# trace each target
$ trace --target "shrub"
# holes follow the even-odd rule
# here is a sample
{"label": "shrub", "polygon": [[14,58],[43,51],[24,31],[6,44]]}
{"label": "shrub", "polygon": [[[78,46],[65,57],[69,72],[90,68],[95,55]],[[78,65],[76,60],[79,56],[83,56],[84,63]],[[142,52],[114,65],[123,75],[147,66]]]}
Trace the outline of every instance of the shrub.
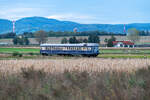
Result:
{"label": "shrub", "polygon": [[24,56],[20,53],[17,55],[20,57]]}
{"label": "shrub", "polygon": [[16,56],[21,57],[24,55],[22,54],[17,52],[13,52],[12,56]]}
{"label": "shrub", "polygon": [[[20,64],[19,63],[14,67],[18,70],[13,69],[13,71],[10,67],[10,71],[9,73],[7,72],[9,67],[7,66],[11,61],[10,66],[14,66],[13,63],[17,64],[16,63],[15,60],[6,61],[6,63],[4,63],[4,61],[0,61],[1,62],[2,62],[1,67],[2,65],[6,68],[6,72],[2,72],[3,70],[0,71],[0,100],[149,100],[150,96],[150,66],[146,67],[144,63],[145,59],[143,60],[141,59],[139,60],[143,62],[140,66],[140,64],[136,62],[140,67],[138,68],[134,66],[136,65],[129,63],[127,64],[129,64],[125,69],[121,69],[119,68],[123,67],[123,63],[119,62],[122,66],[119,66],[118,69],[114,69],[119,65],[115,64],[113,67],[113,65],[105,66],[109,68],[108,69],[104,69],[100,71],[97,71],[97,69],[93,70],[95,66],[96,68],[104,66],[100,65],[96,66],[97,65],[92,65],[97,62],[96,61],[92,63],[89,67],[93,67],[89,70],[77,69],[77,65],[72,71],[70,68],[71,64],[68,64],[69,68],[70,69],[64,68],[67,70],[60,71],[60,68],[58,64],[58,69],[54,69],[54,65],[51,69],[47,68],[45,68],[51,65],[52,63],[44,65],[44,64],[40,65],[33,61],[31,64],[32,66],[33,62],[36,66],[36,67],[26,65],[27,61],[27,60],[19,60]],[[130,68],[133,67],[138,70],[130,71],[125,71],[126,68]],[[21,70],[16,67],[20,68],[20,66],[24,62],[26,66],[21,69]],[[38,69],[44,66],[46,66],[44,68],[49,70],[44,71],[44,69]],[[128,58],[128,61],[138,61],[138,59],[134,60],[130,59],[130,60]],[[107,59],[107,62],[101,61],[104,63],[109,63]],[[81,64],[82,68],[85,65]],[[111,59],[112,62],[109,64],[112,64],[113,60]],[[58,60],[56,60],[56,63],[58,63]],[[146,60],[148,66],[148,60]],[[119,61],[121,60],[117,60],[115,61]],[[72,64],[72,60],[70,63]],[[52,69],[53,71],[49,71]],[[122,61],[125,62],[125,60]]]}
{"label": "shrub", "polygon": [[17,52],[13,52],[12,56],[18,56],[20,54]]}
{"label": "shrub", "polygon": [[31,55],[31,56],[35,54],[31,52],[28,54]]}
{"label": "shrub", "polygon": [[21,68],[21,76],[25,79],[29,80],[32,79],[32,80],[37,79],[44,79],[46,75],[46,74],[43,69],[37,70],[35,70],[33,66],[29,68]]}

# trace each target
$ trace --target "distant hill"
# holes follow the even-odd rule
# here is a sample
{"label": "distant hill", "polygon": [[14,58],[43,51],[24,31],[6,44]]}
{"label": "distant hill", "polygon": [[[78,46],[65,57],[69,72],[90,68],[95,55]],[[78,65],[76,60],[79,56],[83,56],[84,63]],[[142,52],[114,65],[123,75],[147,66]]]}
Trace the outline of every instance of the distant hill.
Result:
{"label": "distant hill", "polygon": [[[16,31],[17,33],[30,32],[34,32],[39,30],[52,31],[73,31],[74,28],[78,28],[79,31],[93,31],[97,30],[111,32],[119,33],[123,33],[124,25],[122,24],[118,24],[114,25],[110,24],[81,24],[69,21],[61,21],[54,19],[50,19],[42,17],[27,17],[16,21]],[[3,33],[11,32],[12,30],[12,22],[8,20],[0,19],[0,34]],[[150,30],[150,23],[137,23],[133,24],[127,24],[126,26],[126,30],[128,30],[130,28],[135,28],[139,30]]]}
{"label": "distant hill", "polygon": [[11,25],[12,27],[12,22],[8,20],[2,19],[0,19],[0,33],[6,33],[11,31],[12,30]]}

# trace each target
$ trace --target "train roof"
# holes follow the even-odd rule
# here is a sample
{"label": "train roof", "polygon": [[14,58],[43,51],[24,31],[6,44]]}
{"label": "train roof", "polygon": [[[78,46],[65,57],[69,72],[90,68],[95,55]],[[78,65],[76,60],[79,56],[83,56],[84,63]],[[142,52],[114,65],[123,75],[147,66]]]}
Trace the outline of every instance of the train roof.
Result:
{"label": "train roof", "polygon": [[99,46],[99,44],[95,43],[82,43],[78,44],[42,44],[39,46]]}

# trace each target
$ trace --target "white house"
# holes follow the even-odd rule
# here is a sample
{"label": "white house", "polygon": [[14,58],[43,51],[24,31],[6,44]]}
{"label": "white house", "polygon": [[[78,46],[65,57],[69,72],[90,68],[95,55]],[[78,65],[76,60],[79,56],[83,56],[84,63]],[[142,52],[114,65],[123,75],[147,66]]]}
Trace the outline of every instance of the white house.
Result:
{"label": "white house", "polygon": [[113,46],[116,47],[126,47],[130,48],[130,47],[134,48],[135,46],[133,42],[129,41],[113,41]]}

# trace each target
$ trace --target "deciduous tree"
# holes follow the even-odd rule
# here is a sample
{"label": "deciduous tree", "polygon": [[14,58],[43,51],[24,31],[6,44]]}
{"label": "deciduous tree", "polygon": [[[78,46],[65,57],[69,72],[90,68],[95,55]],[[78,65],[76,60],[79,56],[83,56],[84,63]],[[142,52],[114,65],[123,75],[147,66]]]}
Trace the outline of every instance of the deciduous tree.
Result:
{"label": "deciduous tree", "polygon": [[35,35],[36,40],[39,44],[46,43],[47,39],[48,41],[47,37],[48,37],[46,32],[42,30],[38,31],[35,33]]}
{"label": "deciduous tree", "polygon": [[68,43],[68,42],[67,38],[63,38],[61,41],[62,44]]}
{"label": "deciduous tree", "polygon": [[134,43],[135,43],[140,40],[139,31],[134,28],[128,30],[127,38],[133,42]]}
{"label": "deciduous tree", "polygon": [[88,41],[90,43],[100,43],[100,40],[98,35],[94,34],[90,35],[89,34]]}

